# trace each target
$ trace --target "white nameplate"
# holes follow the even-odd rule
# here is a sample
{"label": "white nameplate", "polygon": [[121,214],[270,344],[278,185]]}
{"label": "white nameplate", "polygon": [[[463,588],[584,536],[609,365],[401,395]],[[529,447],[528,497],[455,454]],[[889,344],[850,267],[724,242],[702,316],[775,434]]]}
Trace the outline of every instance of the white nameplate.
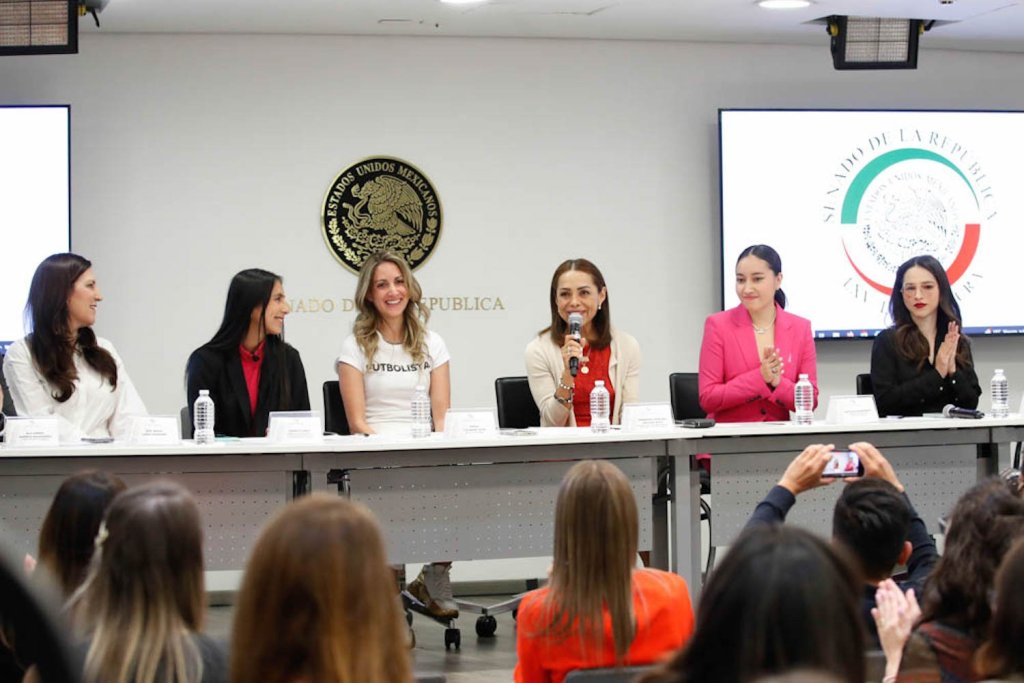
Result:
{"label": "white nameplate", "polygon": [[129,440],[130,445],[176,445],[180,443],[180,420],[179,416],[140,415],[131,417]]}
{"label": "white nameplate", "polygon": [[268,437],[270,441],[276,443],[315,443],[323,441],[323,420],[320,413],[313,411],[291,411],[270,412],[269,419]]}
{"label": "white nameplate", "polygon": [[844,396],[830,396],[826,419],[827,424],[861,424],[879,421],[879,417],[873,395],[848,395]]}
{"label": "white nameplate", "polygon": [[462,409],[458,410],[450,409],[446,412],[444,436],[449,439],[455,439],[473,437],[498,436],[496,408],[480,408],[478,409]]}
{"label": "white nameplate", "polygon": [[5,442],[8,447],[59,447],[59,429],[57,417],[18,417],[10,416],[6,418]]}
{"label": "white nameplate", "polygon": [[621,423],[623,432],[673,431],[675,425],[672,410],[670,403],[639,403],[627,404],[623,406]]}

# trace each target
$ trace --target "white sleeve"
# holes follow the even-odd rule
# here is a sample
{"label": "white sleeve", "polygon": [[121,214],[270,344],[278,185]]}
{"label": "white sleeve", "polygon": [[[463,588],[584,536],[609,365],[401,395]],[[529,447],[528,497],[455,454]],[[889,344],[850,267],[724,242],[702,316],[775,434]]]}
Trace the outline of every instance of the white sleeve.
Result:
{"label": "white sleeve", "polygon": [[365,374],[366,370],[366,359],[361,349],[358,344],[354,335],[349,335],[343,342],[340,352],[335,362],[335,371],[337,372],[337,366],[341,363],[352,366],[360,372]]}
{"label": "white sleeve", "polygon": [[57,416],[61,441],[78,441],[83,434],[78,426],[56,411],[58,403],[52,395],[50,385],[35,367],[28,344],[23,338],[10,346],[4,360],[4,373],[18,417],[44,417]]}
{"label": "white sleeve", "polygon": [[108,428],[112,436],[118,439],[126,438],[130,433],[131,426],[130,419],[132,415],[146,415],[148,412],[141,398],[133,384],[122,360],[111,343],[104,339],[98,339],[97,343],[109,352],[115,361],[117,368],[117,401],[115,409],[108,422]]}
{"label": "white sleeve", "polygon": [[428,353],[431,363],[431,370],[435,369],[449,362],[450,356],[446,345],[441,336],[433,332],[428,332],[427,343],[428,349]]}

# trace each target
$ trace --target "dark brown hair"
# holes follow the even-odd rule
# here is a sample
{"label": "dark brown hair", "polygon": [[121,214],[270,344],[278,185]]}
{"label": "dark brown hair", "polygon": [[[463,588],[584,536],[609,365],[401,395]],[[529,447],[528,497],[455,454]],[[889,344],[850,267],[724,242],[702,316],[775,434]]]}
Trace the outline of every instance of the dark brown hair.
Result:
{"label": "dark brown hair", "polygon": [[119,478],[105,472],[89,470],[72,475],[61,484],[45,517],[40,531],[38,551],[39,564],[49,570],[57,581],[65,601],[78,588],[84,579],[93,553],[96,535],[108,507],[115,496],[126,488],[125,483]]}
{"label": "dark brown hair", "polygon": [[582,258],[565,260],[556,269],[551,279],[550,296],[551,324],[541,331],[541,335],[548,333],[555,344],[560,347],[564,342],[565,336],[568,332],[568,323],[559,316],[557,301],[557,292],[559,279],[565,273],[571,271],[579,271],[590,275],[597,289],[598,295],[603,289],[605,293],[605,300],[591,321],[592,328],[596,334],[596,338],[593,342],[593,347],[600,349],[609,346],[612,340],[610,317],[610,298],[607,292],[605,280],[600,270],[589,260]]}
{"label": "dark brown hair", "polygon": [[40,263],[32,277],[25,315],[31,322],[32,331],[27,340],[36,367],[50,385],[53,398],[62,404],[71,397],[75,389],[74,383],[78,378],[74,363],[76,346],[81,352],[86,363],[97,371],[115,388],[117,384],[117,366],[111,354],[100,346],[91,327],[78,328],[76,340],[72,343],[67,302],[79,277],[92,266],[91,262],[74,253],[60,253],[49,256]]}
{"label": "dark brown hair", "polygon": [[937,621],[963,630],[979,642],[987,636],[991,612],[989,597],[997,568],[1012,543],[1024,535],[1024,502],[1017,491],[1001,478],[994,477],[972,487],[957,502],[950,517],[943,555],[927,584],[922,603],[922,622]]}
{"label": "dark brown hair", "polygon": [[[945,270],[937,259],[929,255],[920,255],[912,258],[901,264],[897,270],[889,305],[890,315],[894,323],[894,346],[900,354],[909,360],[917,362],[919,370],[929,361],[929,342],[920,331],[904,301],[902,291],[906,272],[913,267],[922,267],[935,277],[939,290],[936,331],[937,336],[945,335],[949,322],[955,322],[958,327],[962,327],[960,308],[953,293]],[[956,363],[958,367],[969,367],[973,365],[967,337],[961,333],[956,355]]]}
{"label": "dark brown hair", "polygon": [[976,673],[982,678],[1008,678],[1014,675],[1024,674],[1024,650],[1021,646],[1024,641],[1024,548],[1024,539],[1018,539],[1007,553],[996,575],[994,609],[988,640],[979,649],[974,659]]}
{"label": "dark brown hair", "polygon": [[238,683],[288,683],[299,680],[321,683],[408,683],[412,679],[406,628],[378,525],[364,506],[322,493],[314,493],[286,506],[264,529],[254,547],[237,600],[231,644],[231,681]]}

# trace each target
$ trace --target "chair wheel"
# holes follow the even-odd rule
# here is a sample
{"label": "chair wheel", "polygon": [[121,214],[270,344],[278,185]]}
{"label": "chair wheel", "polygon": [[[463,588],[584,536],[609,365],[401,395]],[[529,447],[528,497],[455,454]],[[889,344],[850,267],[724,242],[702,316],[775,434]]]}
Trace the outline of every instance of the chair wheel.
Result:
{"label": "chair wheel", "polygon": [[444,639],[445,649],[449,650],[452,645],[457,650],[459,650],[461,645],[461,631],[457,628],[445,628]]}
{"label": "chair wheel", "polygon": [[477,636],[487,638],[493,637],[496,631],[497,625],[496,618],[490,615],[485,615],[478,618],[475,625]]}
{"label": "chair wheel", "polygon": [[517,621],[518,615],[518,607],[512,610],[511,614],[514,621]]}

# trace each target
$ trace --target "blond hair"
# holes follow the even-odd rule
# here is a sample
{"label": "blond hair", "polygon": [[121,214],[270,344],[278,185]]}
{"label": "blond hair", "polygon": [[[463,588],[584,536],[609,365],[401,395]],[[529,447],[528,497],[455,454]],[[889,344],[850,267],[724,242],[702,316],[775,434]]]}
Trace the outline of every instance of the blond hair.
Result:
{"label": "blond hair", "polygon": [[90,643],[85,662],[85,680],[90,683],[196,683],[202,678],[202,661],[189,633],[201,631],[205,605],[201,527],[198,509],[190,492],[174,482],[157,482],[124,491],[114,499],[99,530],[93,563],[85,582],[70,602]]}
{"label": "blond hair", "polygon": [[408,683],[412,678],[405,625],[392,573],[387,565],[384,547],[376,521],[365,507],[331,495],[316,492],[286,506],[263,531],[250,558],[238,598],[233,627],[230,681],[234,683],[287,683],[298,679],[323,683]]}
{"label": "blond hair", "polygon": [[555,638],[564,637],[577,625],[582,647],[602,648],[604,636],[604,610],[609,614],[615,655],[622,662],[635,635],[635,622],[632,603],[632,571],[638,547],[638,512],[635,498],[627,478],[617,467],[606,461],[581,461],[572,467],[563,479],[556,501],[554,537],[554,561],[545,605],[548,615],[545,633]]}
{"label": "blond hair", "polygon": [[355,295],[355,304],[358,310],[353,330],[357,342],[367,362],[367,372],[372,372],[372,362],[378,348],[378,331],[381,321],[379,313],[372,303],[368,300],[376,268],[383,263],[388,262],[394,264],[399,270],[406,284],[408,300],[403,316],[403,327],[404,333],[402,344],[416,363],[422,363],[425,358],[427,328],[426,324],[429,319],[429,309],[422,305],[422,291],[409,266],[401,256],[389,251],[378,251],[368,257],[361,267]]}

